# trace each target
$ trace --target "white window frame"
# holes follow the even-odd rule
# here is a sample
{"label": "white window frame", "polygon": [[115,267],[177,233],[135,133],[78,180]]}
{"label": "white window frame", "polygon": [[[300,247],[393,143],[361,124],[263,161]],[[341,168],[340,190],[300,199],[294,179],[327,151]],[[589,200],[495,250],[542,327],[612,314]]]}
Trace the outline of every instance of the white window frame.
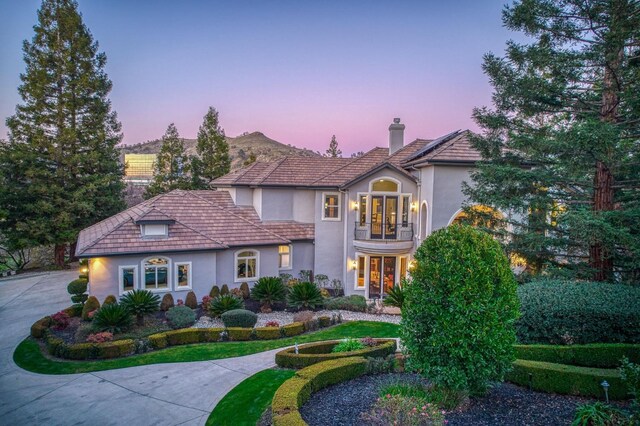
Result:
{"label": "white window frame", "polygon": [[[119,294],[122,295],[128,293],[138,288],[138,265],[122,265],[118,267]],[[133,290],[124,290],[123,269],[134,269],[133,278],[134,282],[133,283]]]}
{"label": "white window frame", "polygon": [[[402,183],[400,180],[390,176],[381,176],[376,178],[369,181],[369,193],[377,195],[380,194],[402,194]],[[380,181],[389,181],[393,182],[397,184],[397,191],[373,191],[373,184]]]}
{"label": "white window frame", "polygon": [[[355,269],[354,290],[358,290],[360,291],[367,290],[368,278],[368,269],[369,267],[368,256],[363,253],[356,252],[355,255],[356,267]],[[364,282],[363,286],[358,286],[358,276],[360,271],[359,266],[359,260],[360,256],[364,258]]]}
{"label": "white window frame", "polygon": [[[174,262],[174,291],[183,291],[192,290],[193,273],[192,266],[192,261],[181,261],[179,262]],[[179,286],[179,266],[184,265],[188,266],[188,274],[187,279],[188,283],[187,286]]]}
{"label": "white window frame", "polygon": [[[342,198],[341,193],[337,192],[322,192],[322,200],[321,204],[322,214],[322,221],[341,221],[341,210]],[[338,214],[336,218],[328,217],[325,216],[326,211],[325,207],[326,197],[329,196],[337,196],[338,203],[336,207]]]}
{"label": "white window frame", "polygon": [[[234,253],[234,282],[246,282],[257,281],[260,275],[260,251],[255,249],[250,249],[249,248],[245,249],[239,250]],[[256,262],[255,273],[255,277],[238,277],[238,266],[239,254],[248,251],[253,252],[255,256],[243,257],[241,259],[251,259],[255,258]]]}
{"label": "white window frame", "polygon": [[[278,246],[278,268],[281,271],[292,270],[293,268],[293,246],[294,245],[291,244],[287,245],[282,245]],[[289,248],[289,253],[288,251],[289,259],[289,265],[285,267],[281,267],[280,264],[281,254],[279,251],[280,246],[285,246]]]}
{"label": "white window frame", "polygon": [[[149,239],[158,238],[164,238],[168,237],[168,224],[140,224],[142,237],[145,238],[151,238]],[[160,229],[161,226],[163,230],[162,233],[149,233],[146,231],[153,229]],[[147,228],[149,227],[158,227],[156,228]]]}
{"label": "white window frame", "polygon": [[[142,260],[141,265],[141,277],[140,284],[139,288],[141,289],[159,293],[171,291],[173,283],[172,282],[172,267],[171,269],[172,262],[171,258],[161,255],[156,255],[154,256],[149,256]],[[145,263],[150,259],[153,259],[156,258],[161,258],[167,260],[167,288],[152,288],[150,289],[146,288]],[[156,285],[157,287],[157,280]]]}

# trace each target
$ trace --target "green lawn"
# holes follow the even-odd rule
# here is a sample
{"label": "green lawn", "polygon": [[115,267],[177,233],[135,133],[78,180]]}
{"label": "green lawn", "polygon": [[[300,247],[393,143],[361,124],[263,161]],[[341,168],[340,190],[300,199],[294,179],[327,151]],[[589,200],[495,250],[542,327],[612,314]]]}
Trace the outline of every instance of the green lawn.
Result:
{"label": "green lawn", "polygon": [[273,396],[280,385],[295,374],[295,370],[268,369],[257,373],[246,379],[230,391],[216,406],[208,418],[206,425],[211,426],[255,426],[263,412],[271,402]]}
{"label": "green lawn", "polygon": [[97,361],[69,361],[53,360],[46,357],[41,353],[38,343],[31,338],[26,339],[18,345],[13,355],[14,362],[23,369],[33,372],[44,374],[65,374],[80,373],[113,369],[160,363],[186,362],[219,359],[247,355],[300,343],[344,338],[349,337],[397,337],[399,328],[396,324],[364,321],[355,321],[342,324],[316,332],[289,338],[265,341],[229,342],[207,343],[171,347],[161,350],[123,358]]}

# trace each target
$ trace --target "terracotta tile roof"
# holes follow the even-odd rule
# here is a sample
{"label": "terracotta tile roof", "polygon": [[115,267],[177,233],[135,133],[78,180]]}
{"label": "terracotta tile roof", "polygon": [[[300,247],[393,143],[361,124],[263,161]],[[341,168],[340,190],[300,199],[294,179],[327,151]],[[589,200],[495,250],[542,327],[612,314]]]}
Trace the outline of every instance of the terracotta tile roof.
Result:
{"label": "terracotta tile roof", "polygon": [[414,165],[426,162],[448,162],[452,163],[461,162],[476,162],[482,159],[480,154],[471,144],[469,138],[471,134],[468,130],[462,131],[458,130],[432,141],[425,145],[423,149],[416,152],[405,161],[403,165]]}
{"label": "terracotta tile roof", "polygon": [[155,223],[162,222],[173,222],[176,220],[164,213],[158,210],[152,205],[150,209],[136,219],[136,223],[148,223],[157,222]]}
{"label": "terracotta tile roof", "polygon": [[[134,253],[174,251],[211,250],[240,246],[278,244],[287,244],[293,239],[314,239],[314,229],[312,224],[300,224],[296,222],[286,222],[287,228],[281,223],[262,223],[253,208],[236,206],[227,191],[191,191],[175,190],[146,201],[81,231],[78,240],[76,255],[85,257]],[[176,221],[169,225],[169,238],[142,238],[140,231],[140,226],[135,223],[142,218],[168,218]],[[276,232],[281,230],[285,235]]]}

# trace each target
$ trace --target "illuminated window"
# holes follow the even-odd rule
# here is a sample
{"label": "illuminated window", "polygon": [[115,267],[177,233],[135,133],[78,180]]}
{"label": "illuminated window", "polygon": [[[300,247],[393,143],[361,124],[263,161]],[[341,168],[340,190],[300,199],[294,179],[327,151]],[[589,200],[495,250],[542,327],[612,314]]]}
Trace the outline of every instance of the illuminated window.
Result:
{"label": "illuminated window", "polygon": [[357,279],[356,286],[359,288],[364,288],[365,286],[365,270],[366,260],[364,256],[358,256],[357,265]]}
{"label": "illuminated window", "polygon": [[340,221],[340,193],[323,193],[323,213],[322,220],[333,220]]}
{"label": "illuminated window", "polygon": [[398,183],[388,180],[381,179],[373,182],[371,187],[372,191],[381,192],[398,192]]}
{"label": "illuminated window", "polygon": [[159,258],[151,258],[144,261],[144,288],[148,290],[163,290],[169,288],[169,261],[165,258],[157,257]]}
{"label": "illuminated window", "polygon": [[175,262],[175,290],[187,290],[192,288],[192,266],[191,262]]}
{"label": "illuminated window", "polygon": [[291,269],[291,245],[283,245],[278,247],[279,259],[279,269]]}
{"label": "illuminated window", "polygon": [[136,288],[137,274],[137,266],[133,265],[126,266],[119,266],[119,284],[120,294],[123,294],[133,290]]}
{"label": "illuminated window", "polygon": [[362,226],[366,225],[367,211],[367,195],[361,195],[360,197],[359,204],[360,226]]}

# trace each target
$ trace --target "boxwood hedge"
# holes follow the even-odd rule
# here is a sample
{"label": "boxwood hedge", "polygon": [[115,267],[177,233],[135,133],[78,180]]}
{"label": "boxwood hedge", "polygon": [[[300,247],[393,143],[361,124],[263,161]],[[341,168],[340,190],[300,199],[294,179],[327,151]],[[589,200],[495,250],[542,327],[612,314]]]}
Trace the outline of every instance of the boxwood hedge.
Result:
{"label": "boxwood hedge", "polygon": [[347,352],[331,353],[331,349],[341,341],[336,340],[300,345],[298,348],[298,354],[295,353],[295,348],[288,348],[277,353],[275,357],[276,363],[279,367],[286,368],[303,368],[321,362],[334,359],[338,359],[356,356],[368,357],[372,358],[385,357],[396,352],[396,339],[376,339],[379,343],[377,346],[369,347],[359,350]]}
{"label": "boxwood hedge", "polygon": [[547,362],[585,367],[606,368],[616,368],[620,366],[622,357],[627,357],[631,362],[640,363],[640,344],[589,344],[585,345],[515,345],[516,355],[517,359]]}

